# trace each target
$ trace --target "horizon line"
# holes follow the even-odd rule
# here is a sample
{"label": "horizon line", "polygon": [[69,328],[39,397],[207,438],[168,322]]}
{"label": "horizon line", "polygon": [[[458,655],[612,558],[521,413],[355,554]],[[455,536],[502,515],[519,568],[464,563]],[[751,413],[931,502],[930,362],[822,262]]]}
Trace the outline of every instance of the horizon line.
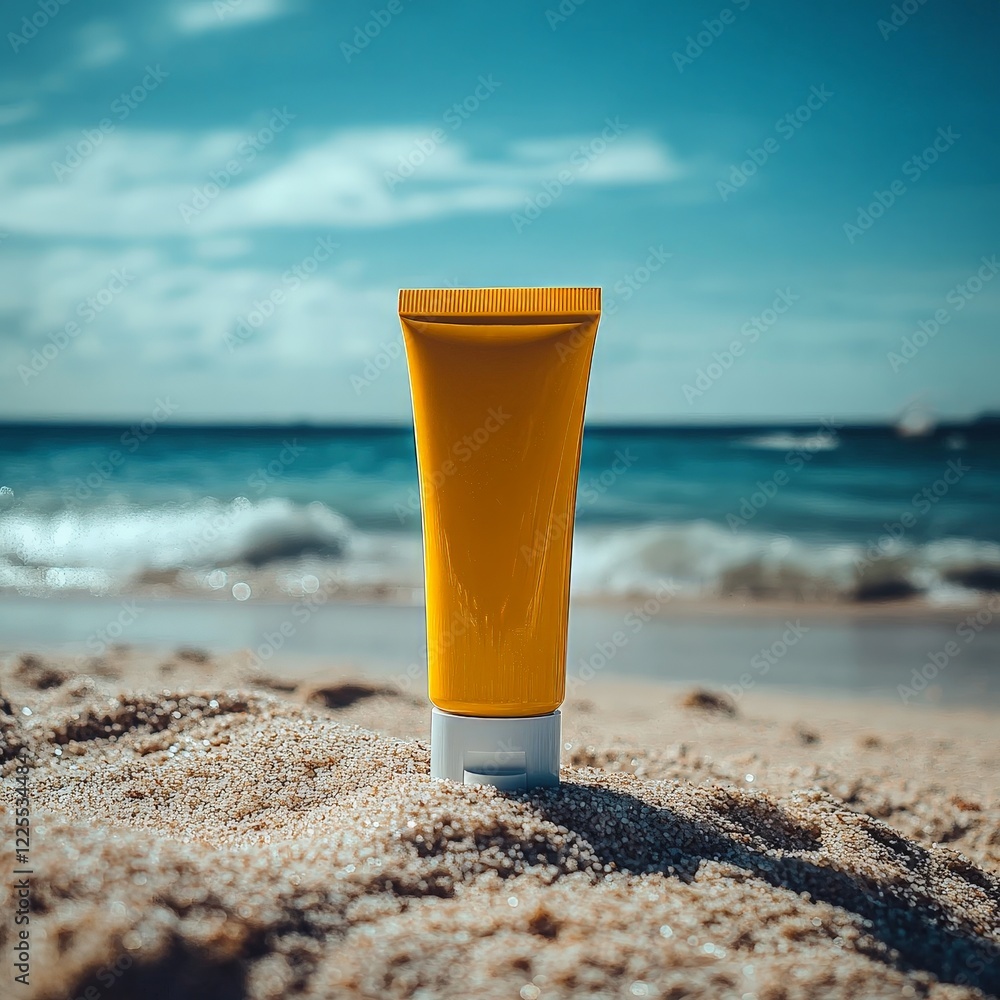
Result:
{"label": "horizon line", "polygon": [[[814,429],[818,426],[834,429],[881,429],[898,427],[899,421],[884,417],[835,418],[826,415],[812,418],[803,417],[736,420],[731,418],[705,419],[693,421],[672,420],[611,420],[585,421],[584,428],[595,431],[720,430],[732,429],[773,428]],[[275,421],[199,420],[179,421],[164,424],[171,429],[266,430],[293,429],[299,430],[390,431],[413,430],[413,421],[287,420]],[[35,418],[8,418],[0,416],[0,428],[126,428],[143,421],[147,417],[99,418],[76,419],[69,417]],[[941,418],[928,429],[1000,425],[1000,411],[985,411],[974,416]]]}

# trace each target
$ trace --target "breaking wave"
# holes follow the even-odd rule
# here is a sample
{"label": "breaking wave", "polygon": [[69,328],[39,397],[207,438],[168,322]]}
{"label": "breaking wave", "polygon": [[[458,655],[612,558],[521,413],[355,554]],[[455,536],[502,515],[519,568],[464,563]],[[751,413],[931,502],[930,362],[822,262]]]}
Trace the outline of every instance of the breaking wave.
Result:
{"label": "breaking wave", "polygon": [[[157,583],[169,586],[181,578],[196,589],[219,590],[232,566],[277,581],[276,593],[300,593],[306,581],[334,574],[347,585],[419,596],[422,579],[420,536],[414,531],[361,531],[328,505],[273,498],[254,503],[243,498],[225,504],[212,500],[150,508],[118,505],[50,512],[10,509],[0,521],[0,588],[35,594],[75,591],[113,594],[137,585]],[[579,528],[574,549],[573,592],[582,598],[614,598],[656,592],[668,581],[683,596],[716,598],[866,601],[921,596],[936,602],[968,600],[974,590],[1000,590],[1000,544],[952,537],[915,546],[886,538],[868,543],[812,540],[745,530],[736,534],[709,520]]]}

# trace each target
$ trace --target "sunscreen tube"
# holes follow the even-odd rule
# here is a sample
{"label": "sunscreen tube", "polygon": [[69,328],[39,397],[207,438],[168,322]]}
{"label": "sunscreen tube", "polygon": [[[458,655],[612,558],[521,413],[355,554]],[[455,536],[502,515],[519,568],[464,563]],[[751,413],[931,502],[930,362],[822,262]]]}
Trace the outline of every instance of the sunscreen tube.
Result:
{"label": "sunscreen tube", "polygon": [[601,304],[599,288],[402,289],[398,300],[412,395],[423,527],[429,696],[432,703],[431,775],[517,790],[559,783],[561,704],[565,695],[570,568],[585,402]]}

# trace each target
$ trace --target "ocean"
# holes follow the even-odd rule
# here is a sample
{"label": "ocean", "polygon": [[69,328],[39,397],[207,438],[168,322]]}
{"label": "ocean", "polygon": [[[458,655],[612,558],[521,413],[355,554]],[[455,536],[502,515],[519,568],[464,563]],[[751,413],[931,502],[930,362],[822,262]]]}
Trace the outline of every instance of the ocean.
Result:
{"label": "ocean", "polygon": [[[826,424],[812,426],[666,427],[587,427],[579,488],[572,586],[576,598],[597,600],[655,593],[667,582],[680,597],[853,602],[900,598],[961,605],[983,590],[1000,590],[1000,426],[992,422],[938,428],[919,436],[902,436],[892,427]],[[137,592],[234,599],[297,597],[333,585],[344,595],[375,595],[420,603],[422,582],[416,464],[412,430],[407,427],[177,427],[164,414],[134,426],[0,425],[0,590],[27,596]]]}

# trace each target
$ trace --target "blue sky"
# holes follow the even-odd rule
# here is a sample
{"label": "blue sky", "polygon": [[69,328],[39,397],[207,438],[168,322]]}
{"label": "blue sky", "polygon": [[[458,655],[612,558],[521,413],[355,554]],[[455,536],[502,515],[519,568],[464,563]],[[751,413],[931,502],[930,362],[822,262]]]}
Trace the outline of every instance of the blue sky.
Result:
{"label": "blue sky", "polygon": [[0,30],[0,418],[137,418],[169,396],[180,420],[406,420],[410,405],[394,303],[399,286],[599,284],[607,302],[591,387],[589,419],[674,421],[891,417],[913,405],[956,417],[1000,406],[1000,287],[993,255],[1000,252],[1000,134],[996,126],[1000,11],[986,0],[810,5],[742,0],[682,4],[582,2],[433,3],[417,0],[327,4],[306,0],[155,0],[142,4],[37,1],[5,4]]}

